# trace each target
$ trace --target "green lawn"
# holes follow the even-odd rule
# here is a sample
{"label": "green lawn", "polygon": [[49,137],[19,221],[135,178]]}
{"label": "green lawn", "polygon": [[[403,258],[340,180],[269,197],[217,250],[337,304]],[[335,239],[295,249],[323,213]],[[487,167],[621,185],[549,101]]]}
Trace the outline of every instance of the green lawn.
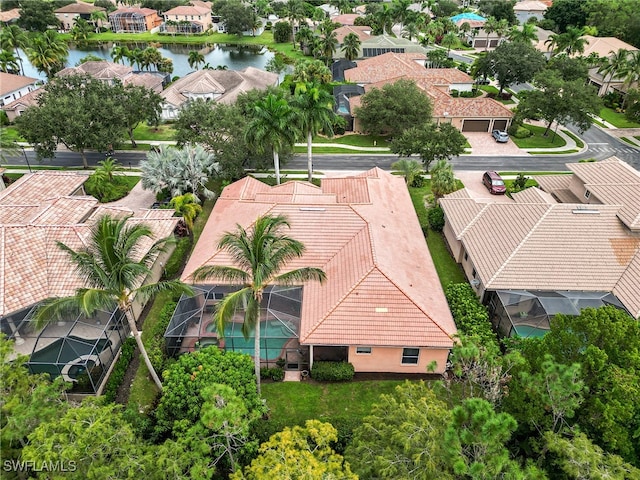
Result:
{"label": "green lawn", "polygon": [[466,279],[460,267],[455,261],[451,255],[446,245],[446,241],[441,233],[433,231],[427,228],[427,212],[424,200],[425,195],[431,194],[430,186],[430,182],[426,181],[424,186],[420,188],[409,188],[409,192],[421,226],[426,229],[427,233],[426,239],[438,276],[443,287],[450,283],[465,283]]}
{"label": "green lawn", "polygon": [[566,145],[566,141],[559,135],[554,135],[553,130],[550,130],[548,136],[544,137],[543,135],[547,128],[526,124],[524,126],[531,131],[533,135],[523,139],[519,139],[513,136],[510,137],[515,144],[520,148],[526,149],[543,148],[551,148],[562,147]]}
{"label": "green lawn", "polygon": [[376,381],[359,381],[339,383],[288,382],[262,383],[262,396],[266,399],[269,410],[269,420],[279,429],[287,425],[291,426],[304,423],[307,419],[317,419],[322,421],[331,422],[337,419],[350,419],[356,422],[366,416],[371,410],[372,405],[378,401],[380,394],[392,392],[396,386],[404,382],[399,380],[380,380]]}
{"label": "green lawn", "polygon": [[362,147],[390,147],[386,137],[370,135],[348,134],[347,135],[337,136],[330,138],[318,136],[313,139],[313,143],[331,143]]}
{"label": "green lawn", "polygon": [[582,140],[571,132],[567,130],[562,130],[562,132],[568,136],[576,142],[576,143],[577,148],[581,148],[580,149],[584,147],[584,144]]}
{"label": "green lawn", "polygon": [[479,89],[484,91],[488,93],[493,93],[497,95],[499,93],[499,89],[494,86],[490,85],[479,85],[478,88]]}
{"label": "green lawn", "polygon": [[8,141],[15,142],[22,142],[26,141],[20,136],[16,127],[8,126],[0,128],[0,136],[4,139]]}
{"label": "green lawn", "polygon": [[153,141],[173,141],[175,136],[175,130],[172,125],[167,124],[163,124],[156,126],[150,126],[142,122],[134,131],[134,137],[136,140]]}
{"label": "green lawn", "polygon": [[614,110],[610,108],[606,107],[600,111],[599,116],[606,121],[611,124],[618,128],[640,128],[640,124],[639,123],[627,120],[623,113],[618,113]]}
{"label": "green lawn", "polygon": [[[387,155],[390,153],[387,151],[367,151],[357,150],[339,147],[317,147],[313,146],[312,149],[312,153],[317,154],[346,154],[361,153],[366,152],[367,154],[374,155],[379,154],[383,155]],[[294,153],[307,153],[307,146],[294,146]]]}

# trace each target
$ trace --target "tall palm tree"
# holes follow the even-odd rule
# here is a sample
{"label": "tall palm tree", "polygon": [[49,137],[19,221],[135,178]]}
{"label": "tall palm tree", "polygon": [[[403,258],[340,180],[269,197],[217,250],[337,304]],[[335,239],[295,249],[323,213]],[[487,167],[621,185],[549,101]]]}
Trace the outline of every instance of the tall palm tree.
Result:
{"label": "tall palm tree", "polygon": [[90,20],[93,24],[95,29],[95,33],[99,33],[101,24],[101,22],[107,22],[108,18],[106,12],[101,10],[93,11],[90,15]]}
{"label": "tall palm tree", "polygon": [[43,34],[36,34],[31,40],[25,50],[28,58],[32,65],[40,72],[44,73],[48,78],[52,78],[52,76],[63,68],[68,56],[68,47],[66,42],[53,30],[48,30]]}
{"label": "tall palm tree", "polygon": [[198,70],[199,65],[205,63],[205,59],[203,54],[202,54],[196,50],[192,50],[189,52],[188,59],[188,63],[190,67],[190,68],[194,68]]}
{"label": "tall palm tree", "polygon": [[388,3],[384,3],[374,16],[376,20],[382,28],[382,34],[389,34],[392,32],[393,20],[393,11]]}
{"label": "tall palm tree", "polygon": [[11,50],[0,50],[0,71],[7,73],[19,73],[21,70],[20,65],[17,59],[14,54]]}
{"label": "tall palm tree", "polygon": [[[634,85],[640,84],[640,50],[637,50],[630,53],[627,58],[627,62],[620,73],[623,76],[624,80],[623,86],[628,89]],[[628,96],[626,94],[622,106],[624,110]]]}
{"label": "tall palm tree", "polygon": [[308,181],[311,182],[313,173],[312,150],[312,140],[314,136],[321,132],[325,133],[329,137],[333,136],[333,122],[336,116],[333,110],[334,100],[333,96],[317,85],[313,84],[307,84],[294,96],[293,105],[296,110],[298,122],[301,132],[306,135],[307,145],[308,175]]}
{"label": "tall palm tree", "polygon": [[73,41],[82,44],[88,39],[93,30],[91,26],[87,21],[82,18],[77,18],[74,23],[73,27],[70,31],[71,36]]}
{"label": "tall palm tree", "polygon": [[50,321],[63,319],[71,313],[81,313],[90,317],[98,310],[116,308],[127,318],[129,326],[146,365],[156,385],[162,392],[162,384],[150,361],[132,313],[132,305],[135,299],[145,302],[157,293],[165,291],[179,293],[192,294],[193,290],[188,286],[177,280],[145,284],[142,283],[150,274],[157,255],[165,251],[173,239],[169,237],[155,241],[146,252],[143,246],[153,239],[153,233],[149,227],[143,224],[130,224],[127,217],[118,219],[105,215],[97,220],[91,229],[91,233],[86,246],[76,251],[61,242],[57,244],[69,257],[86,286],[78,289],[74,296],[55,298],[45,302],[36,312],[36,325],[41,326]]}
{"label": "tall palm tree", "polygon": [[336,24],[329,19],[327,19],[320,24],[321,35],[317,44],[318,53],[324,58],[327,66],[329,66],[338,46],[337,33],[335,32]]}
{"label": "tall palm tree", "polygon": [[411,3],[411,0],[393,0],[391,5],[393,21],[400,24],[400,28],[401,32],[404,28],[404,25],[411,11],[408,8]]}
{"label": "tall palm tree", "polygon": [[538,37],[536,32],[538,28],[532,23],[526,23],[522,25],[522,29],[515,26],[511,29],[508,35],[509,40],[516,42],[530,43],[534,43],[538,41]]}
{"label": "tall palm tree", "polygon": [[611,51],[608,57],[602,58],[598,72],[603,74],[606,80],[604,94],[608,92],[609,85],[618,72],[623,71],[627,65],[628,59],[629,51],[624,49],[620,49],[616,52]]}
{"label": "tall palm tree", "polygon": [[24,50],[27,45],[27,38],[24,31],[16,25],[7,25],[9,26],[4,26],[0,32],[0,45],[3,50],[14,50],[15,56],[18,60],[20,65],[20,74],[24,75],[24,69],[22,64],[22,60],[18,51],[19,48]]}
{"label": "tall palm tree", "polygon": [[295,36],[296,41],[299,43],[301,51],[306,55],[310,44],[313,42],[314,34],[313,32],[308,26],[304,25],[298,29],[298,31]]}
{"label": "tall palm tree", "polygon": [[124,66],[124,60],[129,58],[131,53],[127,46],[123,45],[121,46],[117,45],[112,48],[111,55],[112,60],[116,63],[120,63],[121,61]]}
{"label": "tall palm tree", "polygon": [[311,280],[322,282],[327,278],[321,269],[312,267],[304,267],[283,272],[290,261],[302,256],[306,248],[302,243],[282,233],[283,228],[290,226],[285,216],[266,215],[258,218],[249,232],[238,224],[235,232],[226,232],[218,243],[218,248],[227,251],[234,260],[235,266],[206,266],[198,268],[193,275],[195,281],[214,279],[242,285],[241,289],[224,297],[216,307],[214,318],[219,335],[223,334],[225,325],[230,321],[239,307],[244,308],[244,319],[242,330],[245,340],[254,332],[254,363],[258,394],[260,391],[260,359],[261,355],[260,336],[260,308],[265,289],[271,285],[298,285]]}
{"label": "tall palm tree", "polygon": [[459,40],[457,35],[453,32],[447,32],[449,33],[445,34],[441,41],[441,45],[444,47],[447,47],[447,57],[448,57],[451,47],[452,47],[458,44]]}
{"label": "tall palm tree", "polygon": [[[287,10],[290,21],[291,19],[293,33],[300,29],[301,23],[304,20],[306,20],[306,15],[304,5],[301,0],[288,0],[287,5]],[[293,36],[293,45],[295,49],[296,36],[295,32]]]}
{"label": "tall palm tree", "polygon": [[198,214],[202,213],[202,209],[197,196],[192,193],[188,193],[172,198],[169,205],[182,217],[190,235],[193,231],[194,221]]}
{"label": "tall palm tree", "polygon": [[405,179],[407,186],[411,186],[411,185],[416,177],[424,172],[423,165],[419,162],[415,160],[409,159],[400,159],[392,164],[391,168],[400,172]]}
{"label": "tall palm tree", "polygon": [[567,27],[566,32],[562,34],[562,43],[565,51],[570,55],[577,53],[582,54],[584,51],[585,45],[587,44],[587,40],[584,36],[585,32],[582,28],[571,27]]}
{"label": "tall palm tree", "polygon": [[361,41],[358,36],[354,33],[350,33],[344,37],[343,44],[341,49],[345,56],[346,60],[352,61],[358,58],[360,50],[361,45]]}
{"label": "tall palm tree", "polygon": [[502,37],[508,34],[510,27],[509,22],[505,19],[500,19],[497,24],[496,26],[496,30],[495,31],[498,36],[498,46],[501,42]]}
{"label": "tall palm tree", "polygon": [[485,51],[487,51],[488,50],[490,34],[496,32],[496,31],[498,27],[498,21],[495,17],[491,16],[490,16],[485,23],[482,28],[483,28],[486,34],[486,40]]}
{"label": "tall palm tree", "polygon": [[285,147],[293,145],[298,133],[294,126],[296,122],[296,115],[287,100],[270,93],[262,100],[255,103],[252,113],[252,117],[246,127],[245,134],[245,140],[259,151],[264,152],[268,146],[272,149],[276,179],[277,184],[281,183],[280,173],[279,154]]}

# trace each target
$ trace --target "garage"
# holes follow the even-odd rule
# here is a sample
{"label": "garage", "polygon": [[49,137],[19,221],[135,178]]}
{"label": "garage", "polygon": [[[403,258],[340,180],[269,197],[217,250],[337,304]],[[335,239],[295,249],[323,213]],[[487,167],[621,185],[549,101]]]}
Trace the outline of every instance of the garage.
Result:
{"label": "garage", "polygon": [[489,132],[490,120],[464,120],[462,128],[462,132]]}
{"label": "garage", "polygon": [[495,120],[493,129],[504,131],[508,128],[507,127],[508,120]]}

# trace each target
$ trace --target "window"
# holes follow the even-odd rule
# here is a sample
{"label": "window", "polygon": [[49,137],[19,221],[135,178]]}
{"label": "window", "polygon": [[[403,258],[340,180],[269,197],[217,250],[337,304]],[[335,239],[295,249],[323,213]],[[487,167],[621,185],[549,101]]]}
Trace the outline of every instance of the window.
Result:
{"label": "window", "polygon": [[586,189],[588,190],[585,190],[584,197],[585,199],[589,199],[591,194],[590,190]]}
{"label": "window", "polygon": [[372,352],[372,347],[356,347],[356,354],[371,354]]}
{"label": "window", "polygon": [[467,261],[468,259],[468,254],[466,251],[464,255],[464,260]]}
{"label": "window", "polygon": [[477,274],[476,269],[475,271],[475,267],[472,271],[472,277],[475,278],[476,278]]}
{"label": "window", "polygon": [[404,365],[414,365],[418,364],[419,352],[419,348],[403,348],[402,363]]}

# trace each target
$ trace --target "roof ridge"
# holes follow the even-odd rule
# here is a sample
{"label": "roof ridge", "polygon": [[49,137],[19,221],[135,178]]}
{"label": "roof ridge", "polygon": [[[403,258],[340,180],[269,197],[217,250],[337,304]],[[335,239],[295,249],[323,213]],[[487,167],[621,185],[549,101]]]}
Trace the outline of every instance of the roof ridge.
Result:
{"label": "roof ridge", "polygon": [[[485,284],[485,288],[488,288],[493,280],[505,269],[507,265],[510,261],[520,250],[542,222],[554,208],[555,205],[548,205],[548,207],[544,213],[536,223],[530,230],[523,238],[515,249],[511,253],[494,274]],[[562,204],[555,204],[558,205]]]}
{"label": "roof ridge", "polygon": [[[476,215],[469,223],[460,233],[457,237],[459,241],[465,233],[475,224],[484,213],[493,203],[487,203]],[[474,200],[476,199],[459,198],[452,198],[451,200],[473,200],[477,204],[478,202]]]}

